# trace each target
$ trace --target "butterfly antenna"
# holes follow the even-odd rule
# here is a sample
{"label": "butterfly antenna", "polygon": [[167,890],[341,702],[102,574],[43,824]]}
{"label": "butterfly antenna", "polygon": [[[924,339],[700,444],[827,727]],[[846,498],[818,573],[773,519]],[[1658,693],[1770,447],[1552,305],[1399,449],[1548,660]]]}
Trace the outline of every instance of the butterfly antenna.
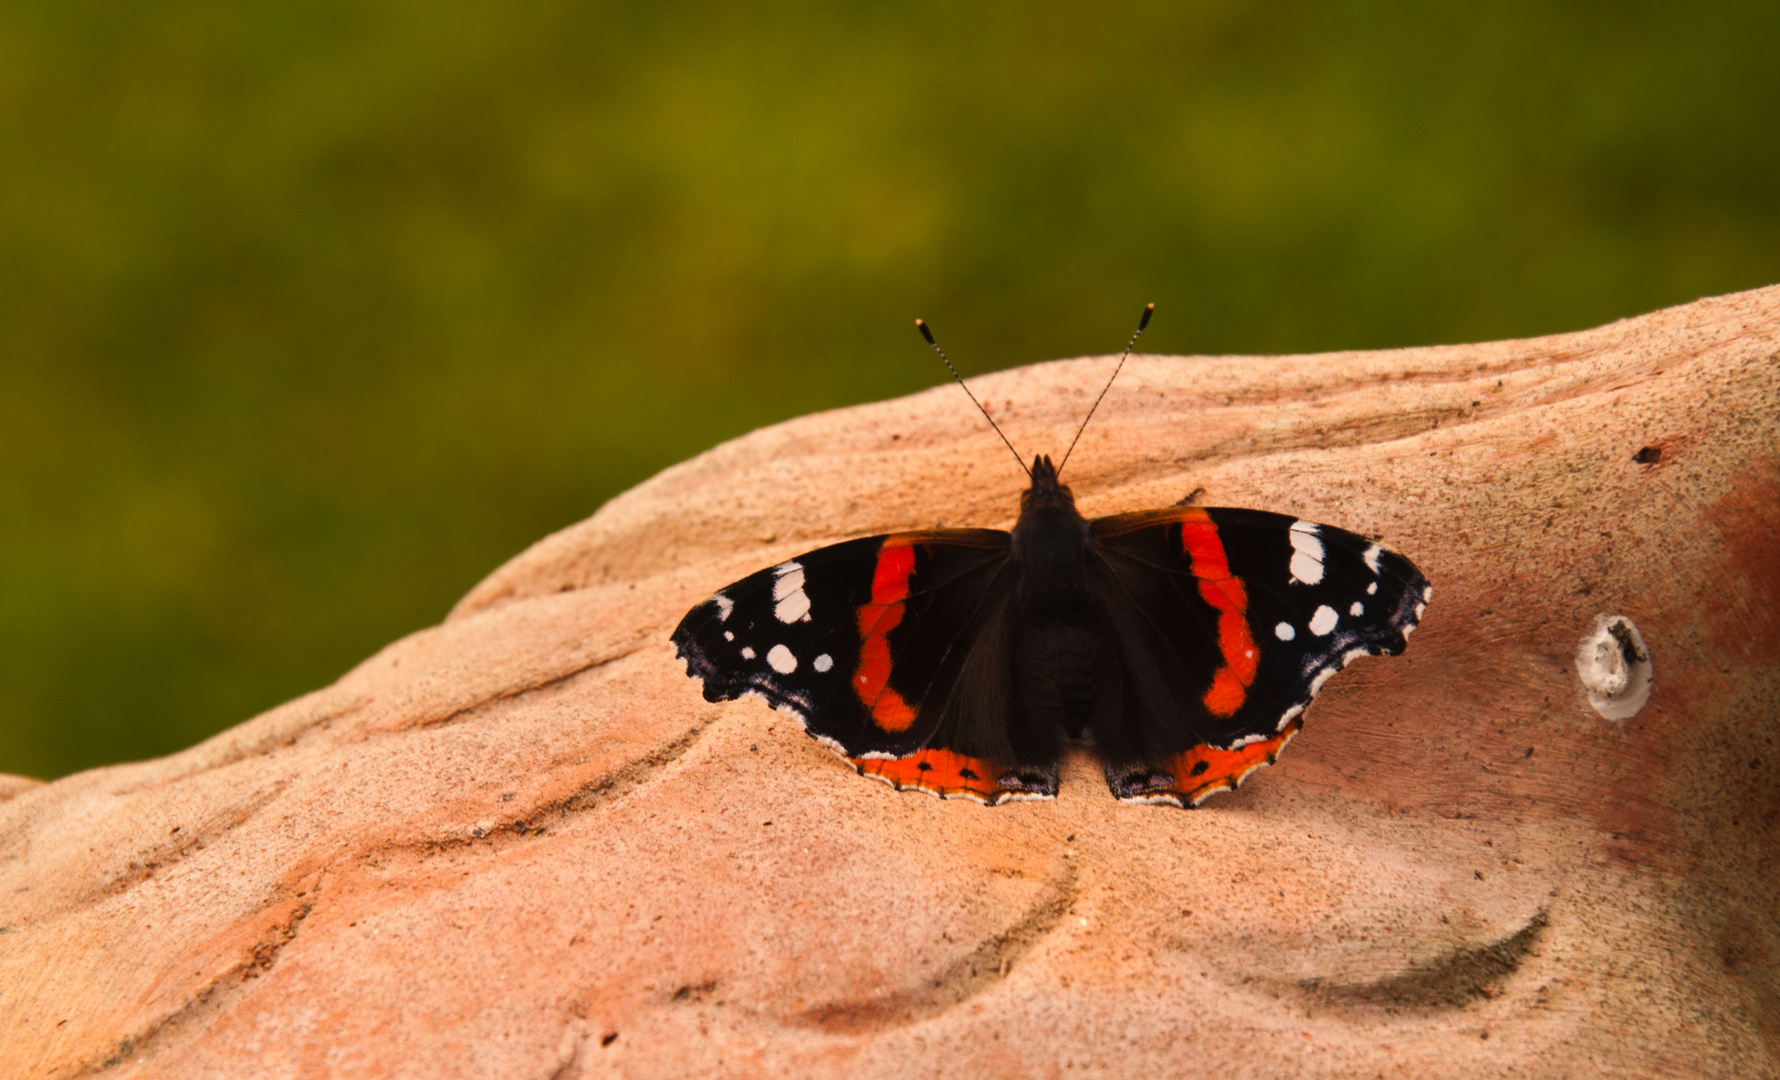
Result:
{"label": "butterfly antenna", "polygon": [[943,350],[938,345],[924,320],[917,318],[915,323],[926,342],[937,353],[960,386],[983,414],[997,434],[1008,447],[1022,468],[1030,476],[1032,472],[988,412],[969,389]]}
{"label": "butterfly antenna", "polygon": [[1142,314],[1139,325],[1131,337],[1111,377],[1110,377],[1083,421],[1057,469],[1059,478],[1082,433],[1116,378],[1132,351],[1138,339],[1147,327],[1155,309],[1155,303],[1148,303]]}

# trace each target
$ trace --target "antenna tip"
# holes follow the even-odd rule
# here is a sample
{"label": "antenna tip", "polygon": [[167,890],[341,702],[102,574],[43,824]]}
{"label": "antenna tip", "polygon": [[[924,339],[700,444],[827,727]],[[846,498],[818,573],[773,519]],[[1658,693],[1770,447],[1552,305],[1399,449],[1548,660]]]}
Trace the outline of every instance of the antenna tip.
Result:
{"label": "antenna tip", "polygon": [[915,324],[925,340],[930,345],[936,345],[934,338],[927,325],[923,319],[917,318]]}
{"label": "antenna tip", "polygon": [[1155,304],[1152,302],[1147,304],[1140,321],[1139,332],[1146,328],[1155,310]]}

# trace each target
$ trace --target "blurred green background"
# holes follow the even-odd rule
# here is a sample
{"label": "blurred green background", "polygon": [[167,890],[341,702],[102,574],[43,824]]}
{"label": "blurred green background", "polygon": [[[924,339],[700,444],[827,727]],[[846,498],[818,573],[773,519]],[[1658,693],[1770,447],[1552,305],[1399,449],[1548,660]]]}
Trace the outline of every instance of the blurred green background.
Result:
{"label": "blurred green background", "polygon": [[44,776],[172,751],[327,681],[394,637],[435,622],[475,581],[512,554],[666,465],[765,422],[915,390],[945,377],[909,324],[926,315],[966,372],[1116,348],[1145,300],[1161,310],[1144,346],[1156,352],[1280,352],[1488,339],[1581,328],[1657,307],[1780,280],[1780,5],[1765,3],[1140,3],[868,4],[322,2],[102,4],[17,0],[0,7],[0,770]]}

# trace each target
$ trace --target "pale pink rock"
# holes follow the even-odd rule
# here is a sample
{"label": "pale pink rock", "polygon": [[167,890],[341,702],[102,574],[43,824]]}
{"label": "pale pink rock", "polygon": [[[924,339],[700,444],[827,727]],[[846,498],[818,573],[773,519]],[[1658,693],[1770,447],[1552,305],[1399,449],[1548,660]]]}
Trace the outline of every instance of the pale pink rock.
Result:
{"label": "pale pink rock", "polygon": [[0,774],[0,803],[31,789],[40,786],[42,782],[33,778],[11,774]]}
{"label": "pale pink rock", "polygon": [[[1024,477],[954,386],[759,430],[667,471],[499,568],[440,625],[392,644],[338,681],[176,756],[5,788],[0,814],[0,1072],[8,1076],[1268,1076],[1775,1076],[1780,1055],[1780,287],[1697,302],[1579,334],[1492,344],[1284,358],[1134,358],[1076,451],[1069,479],[1090,516],[1168,503],[1203,485],[1206,504],[1267,507],[1387,537],[1428,573],[1436,598],[1405,656],[1361,662],[1329,684],[1280,764],[1194,812],[1114,803],[1090,757],[1068,759],[1058,801],[990,808],[896,792],[868,780],[758,703],[705,704],[666,644],[678,616],[717,586],[805,549],[855,535],[925,526],[1010,523]],[[1026,453],[1060,450],[1111,366],[1105,358],[1039,365],[973,383]],[[1574,664],[1601,614],[1632,618],[1652,655],[1654,689],[1636,717],[1608,722],[1590,707]]]}

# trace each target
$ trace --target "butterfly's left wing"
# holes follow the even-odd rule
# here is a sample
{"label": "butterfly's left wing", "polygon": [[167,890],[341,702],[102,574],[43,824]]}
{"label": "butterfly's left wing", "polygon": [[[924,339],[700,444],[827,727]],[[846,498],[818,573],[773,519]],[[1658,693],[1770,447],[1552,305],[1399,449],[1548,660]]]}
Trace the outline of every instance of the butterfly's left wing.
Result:
{"label": "butterfly's left wing", "polygon": [[1331,676],[1359,656],[1400,653],[1432,596],[1427,581],[1406,557],[1376,541],[1339,529],[1261,510],[1187,507],[1125,514],[1094,520],[1091,569],[1126,670],[1128,729],[1105,738],[1109,782],[1120,799],[1193,805],[1219,790],[1233,789],[1252,769],[1271,763],[1300,726],[1303,709]]}
{"label": "butterfly's left wing", "polygon": [[1054,776],[1035,782],[1008,771],[1015,763],[1005,759],[1007,693],[1006,609],[1012,594],[1008,533],[983,529],[942,529],[863,538],[815,550],[726,586],[687,613],[671,640],[709,702],[754,695],[801,718],[808,733],[850,760],[859,771],[897,786],[994,803],[1054,790]]}

